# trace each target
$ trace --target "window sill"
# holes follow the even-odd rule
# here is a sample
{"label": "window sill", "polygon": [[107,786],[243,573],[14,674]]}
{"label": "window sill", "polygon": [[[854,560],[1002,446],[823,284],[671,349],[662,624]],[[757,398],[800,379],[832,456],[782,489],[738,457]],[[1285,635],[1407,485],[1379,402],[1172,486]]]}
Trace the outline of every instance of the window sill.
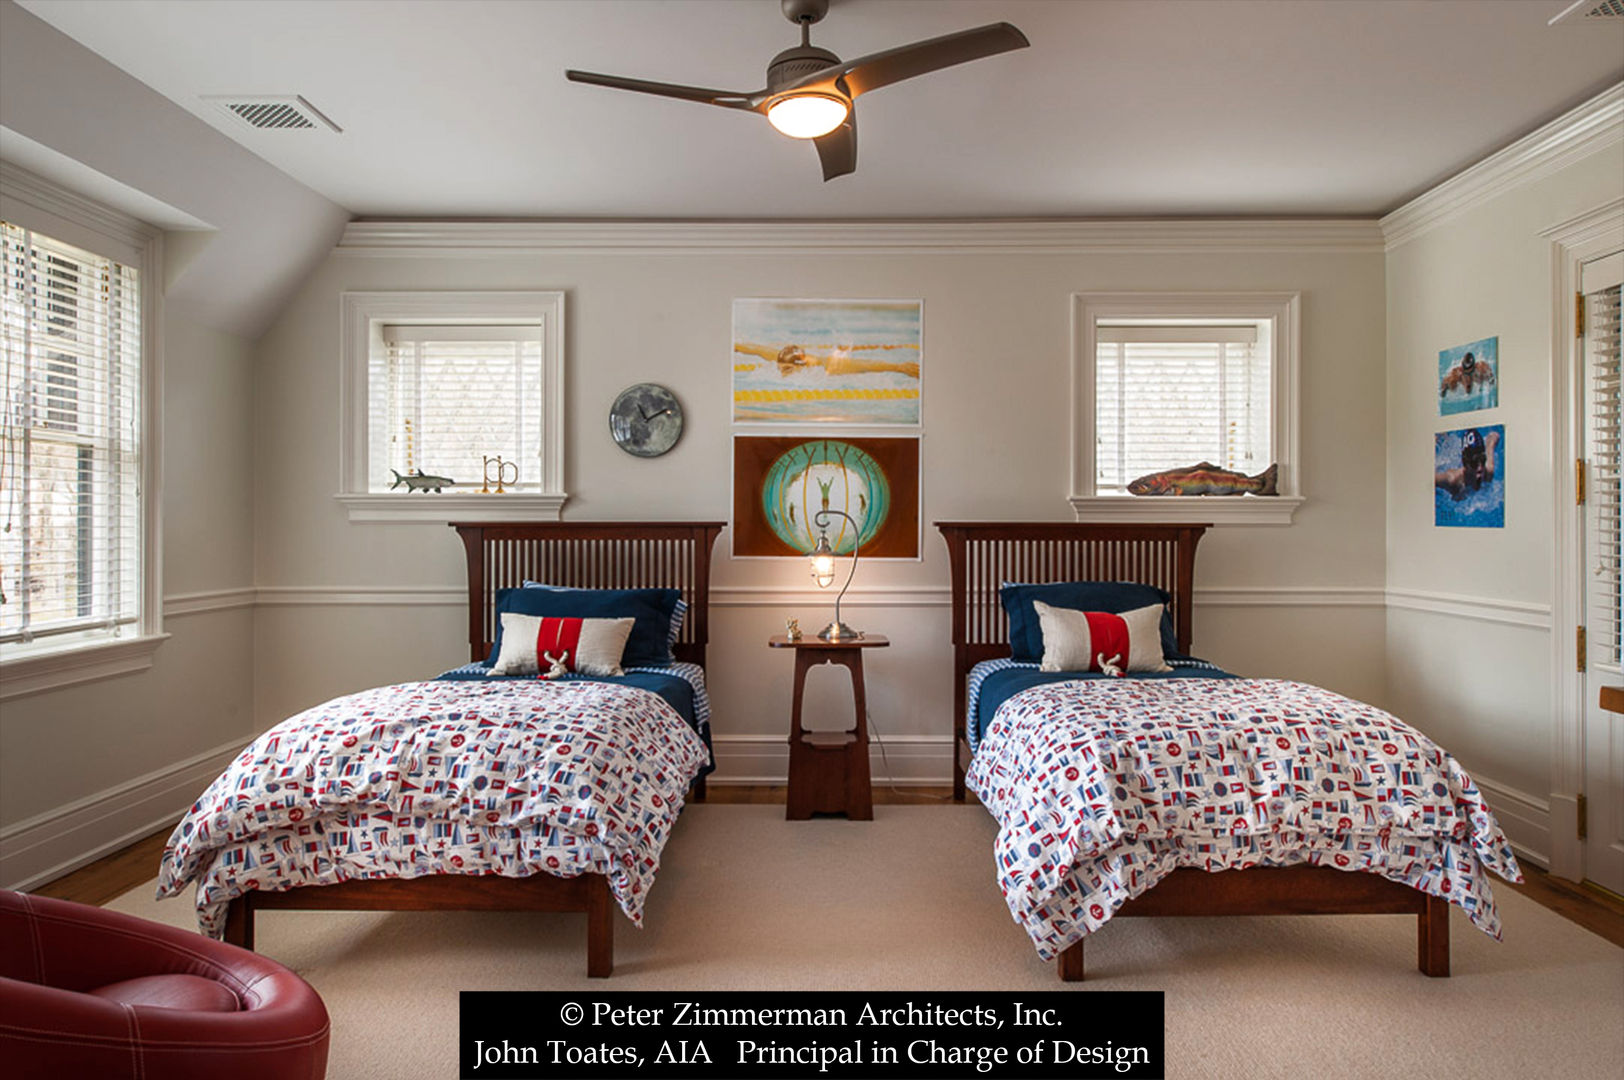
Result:
{"label": "window sill", "polygon": [[9,656],[0,663],[0,701],[64,688],[79,684],[147,670],[153,665],[153,653],[169,634],[157,634],[133,638],[122,638],[94,644],[28,654],[24,647],[8,647]]}
{"label": "window sill", "polygon": [[455,520],[498,520],[506,522],[557,521],[561,519],[561,509],[568,497],[565,493],[495,495],[470,493],[360,494],[340,493],[335,497],[346,507],[350,522],[449,522]]}
{"label": "window sill", "polygon": [[1157,522],[1226,525],[1291,525],[1296,509],[1306,500],[1300,496],[1259,497],[1255,496],[1088,496],[1072,495],[1069,500],[1079,522],[1116,523]]}

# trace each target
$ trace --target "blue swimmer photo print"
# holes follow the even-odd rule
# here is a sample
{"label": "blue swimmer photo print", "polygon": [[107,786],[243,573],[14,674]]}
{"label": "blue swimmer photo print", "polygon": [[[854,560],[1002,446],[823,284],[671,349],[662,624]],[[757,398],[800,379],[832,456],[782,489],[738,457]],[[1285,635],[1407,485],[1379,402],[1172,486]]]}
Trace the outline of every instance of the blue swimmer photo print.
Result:
{"label": "blue swimmer photo print", "polygon": [[1435,525],[1442,527],[1503,528],[1505,523],[1505,441],[1504,424],[1436,433],[1435,439]]}

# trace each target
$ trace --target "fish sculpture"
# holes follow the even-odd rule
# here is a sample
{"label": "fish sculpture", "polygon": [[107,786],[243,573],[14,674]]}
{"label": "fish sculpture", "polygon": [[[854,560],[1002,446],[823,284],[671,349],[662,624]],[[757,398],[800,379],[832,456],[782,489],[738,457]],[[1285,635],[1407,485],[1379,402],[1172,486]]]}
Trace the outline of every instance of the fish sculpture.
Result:
{"label": "fish sculpture", "polygon": [[404,475],[395,470],[390,469],[396,480],[390,486],[390,491],[404,484],[408,493],[418,491],[441,493],[442,487],[455,485],[455,481],[448,477],[423,473],[420,469]]}
{"label": "fish sculpture", "polygon": [[1277,496],[1278,464],[1271,464],[1263,473],[1250,477],[1241,473],[1224,469],[1204,461],[1194,466],[1167,470],[1143,476],[1129,483],[1127,491],[1134,496],[1226,496],[1247,494]]}

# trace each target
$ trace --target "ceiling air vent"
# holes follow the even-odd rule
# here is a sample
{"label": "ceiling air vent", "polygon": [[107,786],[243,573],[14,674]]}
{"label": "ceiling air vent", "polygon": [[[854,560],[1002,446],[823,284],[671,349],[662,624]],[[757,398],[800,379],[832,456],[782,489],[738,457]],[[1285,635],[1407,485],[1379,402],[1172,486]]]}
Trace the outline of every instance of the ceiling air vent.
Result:
{"label": "ceiling air vent", "polygon": [[340,128],[302,97],[297,95],[269,96],[225,95],[205,95],[204,99],[229,116],[236,122],[260,130],[291,131],[313,129],[340,132]]}
{"label": "ceiling air vent", "polygon": [[1548,25],[1554,25],[1559,22],[1577,19],[1624,19],[1624,0],[1577,0],[1561,12],[1549,20]]}

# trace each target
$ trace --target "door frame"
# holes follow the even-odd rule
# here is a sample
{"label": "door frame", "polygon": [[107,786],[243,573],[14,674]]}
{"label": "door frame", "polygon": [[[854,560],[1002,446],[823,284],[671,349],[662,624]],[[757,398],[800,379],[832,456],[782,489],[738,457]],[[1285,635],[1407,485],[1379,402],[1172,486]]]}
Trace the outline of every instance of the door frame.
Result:
{"label": "door frame", "polygon": [[1576,882],[1584,878],[1584,843],[1578,838],[1578,796],[1584,785],[1584,704],[1581,698],[1583,679],[1577,668],[1575,631],[1583,611],[1583,568],[1577,556],[1582,520],[1575,495],[1577,483],[1576,460],[1583,452],[1576,373],[1584,358],[1578,348],[1575,297],[1579,289],[1581,263],[1624,247],[1624,196],[1541,232],[1550,242],[1552,294],[1552,346],[1551,351],[1553,498],[1552,616],[1551,620],[1552,750],[1551,791],[1549,802],[1550,872]]}

